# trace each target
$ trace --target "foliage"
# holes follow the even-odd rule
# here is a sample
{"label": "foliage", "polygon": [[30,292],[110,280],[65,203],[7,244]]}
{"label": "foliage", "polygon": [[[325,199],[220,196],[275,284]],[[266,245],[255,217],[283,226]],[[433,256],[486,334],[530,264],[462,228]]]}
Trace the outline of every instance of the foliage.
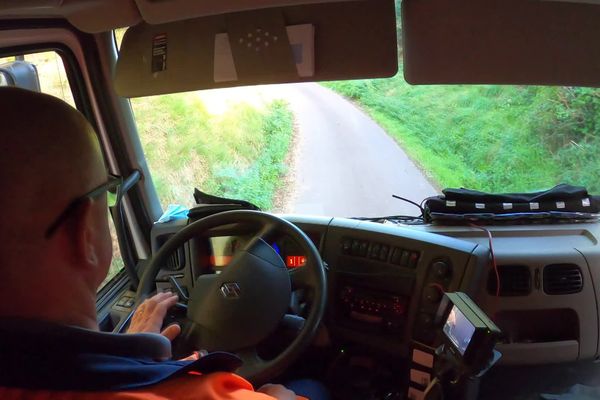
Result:
{"label": "foliage", "polygon": [[441,187],[463,187],[496,192],[536,190],[549,187],[561,182],[584,185],[592,192],[600,192],[600,175],[597,167],[600,154],[600,89],[473,85],[465,86],[412,86],[407,84],[400,74],[391,79],[335,82],[326,85],[362,105],[369,114],[385,128]]}
{"label": "foliage", "polygon": [[245,104],[237,104],[221,115],[213,115],[207,112],[201,100],[193,93],[185,93],[136,99],[132,101],[140,136],[158,193],[163,204],[178,203],[188,206],[193,206],[192,192],[194,187],[215,195],[240,198],[253,202],[264,209],[270,209],[277,181],[285,171],[283,161],[287,153],[293,130],[293,117],[286,104],[280,101],[272,102],[263,112]]}
{"label": "foliage", "polygon": [[265,210],[271,209],[273,204],[273,197],[279,180],[287,171],[284,163],[289,147],[293,130],[293,118],[284,101],[273,101],[267,113],[262,120],[261,129],[263,136],[263,144],[262,149],[253,162],[242,168],[226,164],[217,166],[213,169],[214,175],[211,185],[212,192],[223,196],[244,199],[253,203]]}

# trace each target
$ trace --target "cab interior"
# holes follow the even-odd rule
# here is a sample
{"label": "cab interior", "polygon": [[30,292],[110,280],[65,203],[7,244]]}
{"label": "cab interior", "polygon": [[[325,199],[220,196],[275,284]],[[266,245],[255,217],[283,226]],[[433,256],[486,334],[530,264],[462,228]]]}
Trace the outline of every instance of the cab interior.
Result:
{"label": "cab interior", "polygon": [[[177,92],[255,85],[390,77],[398,73],[398,57],[402,59],[404,79],[411,84],[496,84],[600,87],[600,5],[597,1],[471,0],[404,0],[316,1],[286,0],[251,1],[127,0],[27,0],[0,2],[0,58],[16,57],[0,68],[4,83],[40,91],[44,70],[31,71],[31,55],[53,53],[70,90],[65,99],[84,114],[99,134],[108,170],[127,178],[120,208],[109,210],[115,226],[114,240],[123,259],[98,293],[97,310],[102,331],[123,333],[141,295],[171,289],[190,303],[172,310],[167,321],[185,321],[193,310],[205,323],[202,335],[191,329],[173,344],[176,357],[196,348],[234,351],[251,347],[240,373],[255,383],[309,377],[326,383],[334,399],[420,399],[426,385],[415,380],[410,371],[423,369],[415,358],[415,349],[430,351],[440,345],[441,331],[436,315],[445,292],[465,292],[504,333],[495,349],[503,356],[479,382],[476,394],[459,394],[456,398],[509,399],[538,399],[541,393],[564,393],[575,384],[600,385],[597,362],[600,351],[600,299],[596,284],[600,279],[600,225],[595,221],[490,224],[483,229],[466,224],[443,223],[411,224],[323,215],[243,213],[254,207],[242,201],[207,201],[181,219],[156,224],[163,212],[139,136],[130,98]],[[246,51],[245,34],[260,29],[271,37],[291,38],[289,26],[300,26],[310,52],[300,65],[289,40],[272,41],[273,52]],[[289,273],[274,275],[252,257],[258,254],[264,262],[288,263]],[[219,307],[226,297],[241,296],[235,309]],[[29,71],[20,71],[19,61],[29,62]],[[402,25],[402,38],[397,39],[397,17]],[[491,249],[496,269],[491,268]]]}

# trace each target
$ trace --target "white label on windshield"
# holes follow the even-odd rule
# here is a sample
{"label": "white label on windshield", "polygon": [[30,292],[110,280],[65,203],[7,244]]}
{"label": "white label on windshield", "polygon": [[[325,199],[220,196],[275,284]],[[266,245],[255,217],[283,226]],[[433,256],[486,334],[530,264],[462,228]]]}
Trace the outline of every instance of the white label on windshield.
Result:
{"label": "white label on windshield", "polygon": [[582,199],[582,206],[585,207],[590,207],[591,203],[590,204],[590,199],[588,198],[584,198],[586,199]]}

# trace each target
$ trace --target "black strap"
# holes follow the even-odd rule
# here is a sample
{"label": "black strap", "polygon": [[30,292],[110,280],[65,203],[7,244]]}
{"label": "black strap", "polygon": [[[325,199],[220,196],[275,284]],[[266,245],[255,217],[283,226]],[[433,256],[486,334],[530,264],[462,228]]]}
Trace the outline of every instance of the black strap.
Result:
{"label": "black strap", "polygon": [[208,204],[223,205],[237,205],[243,207],[243,209],[255,210],[260,211],[260,208],[253,204],[247,201],[214,196],[201,191],[195,187],[194,198],[197,204],[202,205]]}

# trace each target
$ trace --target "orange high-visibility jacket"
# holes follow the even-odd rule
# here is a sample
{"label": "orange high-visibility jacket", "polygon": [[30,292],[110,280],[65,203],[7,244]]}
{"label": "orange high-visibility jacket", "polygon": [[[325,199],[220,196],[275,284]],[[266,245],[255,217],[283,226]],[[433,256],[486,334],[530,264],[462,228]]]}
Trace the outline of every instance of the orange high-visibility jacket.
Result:
{"label": "orange high-visibility jacket", "polygon": [[170,342],[161,335],[149,334],[110,334],[38,321],[0,318],[0,400],[179,400],[273,400],[271,396],[255,392],[251,384],[243,378],[232,373],[241,365],[241,360],[231,353],[215,352],[194,361],[172,361],[167,359],[171,353]]}
{"label": "orange high-visibility jacket", "polygon": [[180,377],[172,378],[158,384],[138,389],[121,391],[101,391],[97,392],[34,390],[15,388],[0,388],[0,399],[5,400],[273,400],[271,396],[253,391],[252,385],[241,377],[228,372],[218,372],[200,376],[189,374]]}

